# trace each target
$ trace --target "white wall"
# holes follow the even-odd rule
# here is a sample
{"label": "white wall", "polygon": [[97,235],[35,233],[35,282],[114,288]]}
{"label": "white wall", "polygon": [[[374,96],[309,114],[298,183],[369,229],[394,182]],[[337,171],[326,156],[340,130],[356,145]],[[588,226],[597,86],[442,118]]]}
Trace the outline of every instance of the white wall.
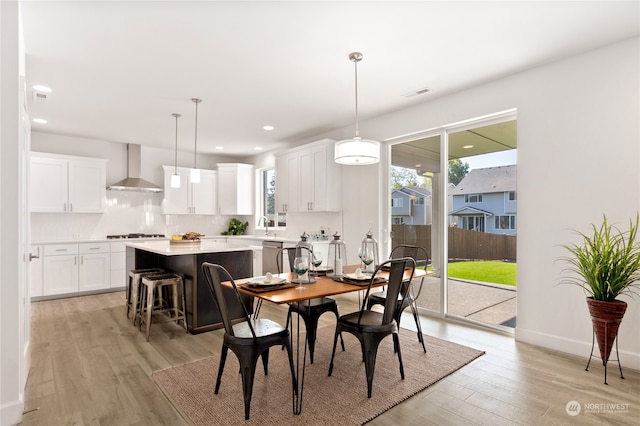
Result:
{"label": "white wall", "polygon": [[0,65],[0,90],[2,94],[0,108],[0,231],[2,237],[0,241],[0,413],[0,425],[16,424],[21,420],[24,403],[24,380],[26,360],[24,352],[25,336],[22,331],[27,321],[23,307],[24,301],[25,287],[20,285],[22,276],[20,269],[24,266],[23,249],[20,245],[21,231],[18,226],[22,223],[20,216],[20,136],[22,132],[20,102],[20,61],[18,14],[18,2],[0,2],[0,49],[2,53]]}
{"label": "white wall", "polygon": [[[558,246],[573,239],[570,227],[586,231],[591,223],[600,221],[604,212],[612,221],[624,224],[640,210],[640,126],[639,65],[640,39],[633,39],[525,72],[430,102],[416,107],[360,123],[362,137],[384,140],[510,109],[517,108],[518,130],[518,294],[516,339],[523,341],[587,357],[591,346],[591,324],[583,294],[577,287],[557,286],[563,265],[554,261],[565,252]],[[363,228],[363,217],[379,208],[376,197],[363,197],[360,188],[384,173],[385,169],[381,166],[345,168],[345,181],[351,182],[345,194],[344,231]],[[640,321],[640,300],[624,299],[630,304],[619,332],[619,344],[623,366],[640,369],[640,342],[636,328]],[[350,136],[351,129],[320,135],[338,140]],[[387,187],[382,179],[380,189]]]}

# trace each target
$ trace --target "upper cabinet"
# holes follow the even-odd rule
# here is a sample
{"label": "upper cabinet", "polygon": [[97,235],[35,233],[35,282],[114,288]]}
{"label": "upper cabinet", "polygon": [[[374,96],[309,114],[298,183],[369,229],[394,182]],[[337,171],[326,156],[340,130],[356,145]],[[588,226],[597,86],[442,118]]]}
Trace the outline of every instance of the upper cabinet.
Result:
{"label": "upper cabinet", "polygon": [[276,202],[277,210],[285,212],[336,211],[341,210],[341,166],[334,162],[334,141],[328,139],[306,145],[286,152],[276,157]]}
{"label": "upper cabinet", "polygon": [[179,188],[172,188],[170,184],[171,178],[176,169],[172,166],[163,166],[164,172],[164,200],[162,210],[164,214],[192,214],[211,215],[216,214],[217,206],[217,172],[213,170],[200,169],[200,183],[190,183],[190,168],[178,167],[177,172],[181,179],[181,184]]}
{"label": "upper cabinet", "polygon": [[32,212],[102,213],[105,209],[106,199],[106,160],[93,158],[41,153],[32,153],[30,165],[30,208]]}
{"label": "upper cabinet", "polygon": [[254,210],[253,206],[254,202],[253,192],[254,180],[253,165],[236,163],[220,163],[218,166],[218,206],[219,214],[226,215],[252,215]]}

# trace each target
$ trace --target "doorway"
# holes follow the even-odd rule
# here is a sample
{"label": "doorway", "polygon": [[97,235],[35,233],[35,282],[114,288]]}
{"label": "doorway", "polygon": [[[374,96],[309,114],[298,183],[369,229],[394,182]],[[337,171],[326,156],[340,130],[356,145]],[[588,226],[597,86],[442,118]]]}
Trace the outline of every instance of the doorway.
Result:
{"label": "doorway", "polygon": [[391,145],[391,247],[401,244],[421,245],[430,253],[433,276],[426,281],[417,305],[428,313],[457,318],[511,331],[516,325],[516,279],[517,257],[515,250],[517,235],[517,139],[515,111],[485,120],[480,119],[461,125],[439,128]]}

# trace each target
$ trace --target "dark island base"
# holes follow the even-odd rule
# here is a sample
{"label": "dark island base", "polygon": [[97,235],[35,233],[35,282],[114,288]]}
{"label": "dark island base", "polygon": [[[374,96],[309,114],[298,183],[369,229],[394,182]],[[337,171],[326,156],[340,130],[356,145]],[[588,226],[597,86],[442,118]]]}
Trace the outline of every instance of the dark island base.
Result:
{"label": "dark island base", "polygon": [[[173,272],[184,276],[187,320],[188,331],[193,334],[209,331],[223,327],[215,302],[207,285],[201,266],[204,262],[216,263],[225,267],[236,280],[253,276],[253,254],[252,250],[198,254],[189,254],[169,256],[160,255],[146,251],[127,247],[127,270],[153,268],[161,268],[168,272]],[[253,298],[243,294],[241,298],[250,315],[253,310]],[[231,304],[235,299],[235,295],[231,289],[224,289],[226,298]],[[241,308],[230,312],[232,318],[240,318],[243,314]]]}

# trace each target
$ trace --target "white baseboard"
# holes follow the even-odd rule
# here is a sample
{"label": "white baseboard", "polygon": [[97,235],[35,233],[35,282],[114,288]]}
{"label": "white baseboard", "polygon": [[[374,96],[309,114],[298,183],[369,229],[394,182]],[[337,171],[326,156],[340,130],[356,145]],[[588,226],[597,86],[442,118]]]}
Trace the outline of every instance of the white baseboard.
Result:
{"label": "white baseboard", "polygon": [[[515,339],[517,341],[543,347],[583,357],[585,358],[585,366],[591,350],[591,342],[587,342],[570,339],[563,337],[522,329],[517,327],[515,331]],[[624,373],[625,367],[640,371],[640,354],[630,352],[621,350],[619,356],[621,365]],[[614,345],[612,352],[612,358],[616,358]],[[599,360],[599,352],[595,349],[596,352]]]}
{"label": "white baseboard", "polygon": [[0,425],[5,426],[16,425],[22,422],[22,416],[24,408],[24,404],[23,401],[18,401],[16,400],[2,405],[0,408]]}

